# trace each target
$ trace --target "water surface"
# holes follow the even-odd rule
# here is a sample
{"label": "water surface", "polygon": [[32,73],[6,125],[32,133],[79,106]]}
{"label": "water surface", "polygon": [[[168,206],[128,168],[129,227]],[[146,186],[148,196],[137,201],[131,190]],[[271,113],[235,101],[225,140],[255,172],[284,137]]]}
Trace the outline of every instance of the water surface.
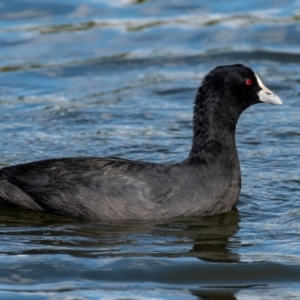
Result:
{"label": "water surface", "polygon": [[257,105],[247,110],[240,119],[237,130],[237,141],[243,176],[243,187],[237,209],[229,213],[207,218],[147,222],[127,221],[80,222],[62,217],[1,207],[0,224],[0,299],[271,299],[300,298],[300,154],[299,105],[300,87],[300,1],[200,1],[191,0],[155,1],[132,1],[128,0],[106,1],[59,1],[11,0],[0,2],[0,108],[1,166],[54,157],[99,155],[121,157],[156,162],[175,162],[186,158],[191,145],[192,109],[195,93],[205,74],[217,65],[242,63],[252,67],[268,87],[276,92],[284,102],[284,106]]}

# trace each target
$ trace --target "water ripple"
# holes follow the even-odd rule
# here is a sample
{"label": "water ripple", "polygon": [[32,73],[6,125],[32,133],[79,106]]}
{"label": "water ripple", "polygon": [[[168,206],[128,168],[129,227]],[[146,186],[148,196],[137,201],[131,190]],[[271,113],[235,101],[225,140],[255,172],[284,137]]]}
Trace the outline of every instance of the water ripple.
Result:
{"label": "water ripple", "polygon": [[242,2],[184,1],[179,0],[165,1],[82,1],[41,2],[26,0],[22,1],[2,1],[0,16],[0,104],[1,166],[53,157],[88,155],[115,156],[157,162],[174,162],[185,158],[190,149],[192,130],[192,108],[196,91],[205,74],[217,65],[243,63],[253,68],[267,85],[282,98],[284,106],[256,105],[247,110],[238,121],[236,137],[242,169],[242,190],[237,209],[227,214],[205,218],[149,222],[96,222],[84,223],[62,217],[25,211],[1,206],[0,222],[0,297],[19,299],[96,299],[100,298],[187,299],[272,299],[299,298],[300,243],[299,234],[300,193],[299,144],[300,83],[299,30],[299,1]]}

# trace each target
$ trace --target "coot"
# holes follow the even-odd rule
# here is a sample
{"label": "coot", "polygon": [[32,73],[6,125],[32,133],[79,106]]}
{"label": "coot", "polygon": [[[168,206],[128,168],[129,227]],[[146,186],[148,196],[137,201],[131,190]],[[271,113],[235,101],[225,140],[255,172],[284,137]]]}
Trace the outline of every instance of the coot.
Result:
{"label": "coot", "polygon": [[235,140],[235,129],[240,114],[251,105],[262,102],[274,104],[282,104],[280,98],[266,87],[255,73],[248,67],[236,63],[236,65],[219,66],[206,75],[201,86],[198,90],[194,106],[193,125],[193,139],[190,153],[186,159],[174,164],[159,164],[115,158],[85,157],[51,159],[5,167],[0,170],[0,203],[32,210],[54,213],[85,220],[116,219],[160,219],[211,215],[229,211],[233,209],[239,197],[241,186],[241,177],[239,161]]}

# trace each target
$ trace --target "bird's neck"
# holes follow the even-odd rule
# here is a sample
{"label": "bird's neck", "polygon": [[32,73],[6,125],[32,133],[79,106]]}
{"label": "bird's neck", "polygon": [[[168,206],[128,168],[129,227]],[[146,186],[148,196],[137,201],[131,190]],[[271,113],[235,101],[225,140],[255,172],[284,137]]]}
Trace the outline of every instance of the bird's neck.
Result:
{"label": "bird's neck", "polygon": [[237,152],[236,148],[235,137],[235,128],[233,129],[224,128],[221,130],[217,130],[209,129],[209,124],[201,124],[201,123],[195,126],[192,147],[189,155],[189,159],[196,161],[202,161],[207,162],[214,161],[217,159],[221,159],[226,157],[230,157]]}
{"label": "bird's neck", "polygon": [[218,105],[207,105],[207,102],[203,102],[198,98],[202,95],[198,93],[194,108],[193,131],[193,138],[192,147],[188,158],[190,161],[212,162],[225,159],[228,160],[238,160],[235,138],[235,133],[236,125],[239,116],[239,112],[236,113],[231,111],[227,108],[222,106],[222,101],[219,101]]}

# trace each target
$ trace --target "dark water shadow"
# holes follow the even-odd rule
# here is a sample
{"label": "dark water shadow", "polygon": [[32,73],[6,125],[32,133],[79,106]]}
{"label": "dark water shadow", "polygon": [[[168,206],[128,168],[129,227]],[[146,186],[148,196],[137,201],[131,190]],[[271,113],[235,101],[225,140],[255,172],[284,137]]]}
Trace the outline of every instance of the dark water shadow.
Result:
{"label": "dark water shadow", "polygon": [[[43,235],[46,231],[52,239],[39,240],[39,243],[46,246],[50,246],[52,242],[55,242],[56,249],[53,254],[63,245],[66,254],[84,257],[91,257],[91,254],[87,251],[89,247],[101,247],[109,243],[110,245],[121,246],[125,244],[133,244],[138,241],[153,242],[154,246],[159,242],[166,241],[166,245],[178,244],[185,246],[179,251],[173,252],[171,251],[150,253],[153,256],[176,257],[196,257],[202,260],[212,262],[223,262],[227,263],[239,261],[239,254],[232,252],[232,248],[238,246],[236,241],[230,241],[239,229],[239,224],[240,218],[239,213],[236,209],[231,212],[214,216],[198,218],[146,221],[128,220],[130,221],[117,220],[111,221],[83,222],[60,216],[7,207],[0,204],[1,217],[0,215],[0,223],[5,224],[5,228],[10,226],[12,234],[14,228],[18,229],[15,234],[19,234],[21,229],[22,235],[30,234],[33,244],[35,241],[33,237]],[[81,237],[81,242],[75,247],[68,243],[72,238]],[[68,241],[59,240],[55,240],[55,237],[68,235]],[[129,253],[134,256],[143,256],[142,252]],[[74,251],[74,248],[82,248],[81,252]],[[166,246],[163,250],[169,250]],[[115,256],[114,252],[110,256]]]}
{"label": "dark water shadow", "polygon": [[[156,259],[194,257],[206,262],[218,264],[239,263],[239,254],[233,251],[238,245],[237,239],[233,237],[239,229],[240,216],[238,210],[227,213],[209,217],[158,221],[113,221],[81,222],[54,215],[41,213],[6,207],[1,205],[0,224],[5,227],[0,228],[0,238],[6,235],[6,242],[9,238],[16,239],[25,246],[17,254],[33,255],[46,254],[54,256],[60,254],[69,255],[79,259],[88,258],[103,259],[116,257],[121,259],[125,264],[135,259]],[[238,289],[220,288],[210,287],[202,288],[189,291],[200,299],[236,299],[234,295]],[[127,275],[129,281],[138,282],[139,278],[134,277],[128,270],[117,267],[111,271],[111,280],[121,283]],[[177,279],[173,277],[173,273],[167,270],[166,279],[175,284]],[[89,271],[90,280],[98,280],[99,272],[94,273]],[[153,274],[154,280],[160,282],[160,277],[164,270]],[[6,255],[16,255],[15,249],[5,252]],[[181,278],[178,282],[183,283],[187,279]],[[188,273],[188,265],[182,273]],[[175,260],[174,265],[178,265]]]}
{"label": "dark water shadow", "polygon": [[[52,236],[51,240],[46,238],[38,241],[42,245],[49,246],[55,241],[55,247],[53,254],[63,245],[66,254],[84,257],[92,257],[88,250],[89,247],[100,247],[108,245],[121,246],[125,244],[133,244],[138,241],[153,242],[153,246],[164,241],[170,245],[174,244],[183,246],[181,250],[175,252],[169,251],[168,247],[161,248],[166,251],[151,253],[151,256],[176,257],[196,257],[202,260],[212,262],[222,262],[227,263],[239,261],[239,255],[231,250],[236,247],[237,240],[230,240],[239,229],[239,224],[240,218],[239,213],[236,209],[231,212],[209,217],[169,220],[157,221],[159,220],[149,221],[125,220],[83,222],[60,216],[13,208],[0,205],[0,223],[5,225],[4,229],[10,227],[11,229],[10,234],[18,234],[22,231],[22,235],[30,234],[33,244],[35,241],[35,236],[39,236],[47,232],[47,237]],[[81,242],[74,247],[68,242],[75,239],[81,236]],[[68,235],[68,241],[61,240],[57,241],[55,237]],[[128,253],[133,256],[143,256],[142,252]],[[81,248],[81,252],[74,251],[74,248]],[[110,256],[116,256],[112,252]],[[4,230],[1,234],[6,234]],[[24,252],[28,254],[25,248]]]}
{"label": "dark water shadow", "polygon": [[213,288],[213,289],[193,290],[191,290],[191,293],[195,296],[202,300],[236,300],[235,293],[239,290],[229,288],[227,289],[219,289]]}

